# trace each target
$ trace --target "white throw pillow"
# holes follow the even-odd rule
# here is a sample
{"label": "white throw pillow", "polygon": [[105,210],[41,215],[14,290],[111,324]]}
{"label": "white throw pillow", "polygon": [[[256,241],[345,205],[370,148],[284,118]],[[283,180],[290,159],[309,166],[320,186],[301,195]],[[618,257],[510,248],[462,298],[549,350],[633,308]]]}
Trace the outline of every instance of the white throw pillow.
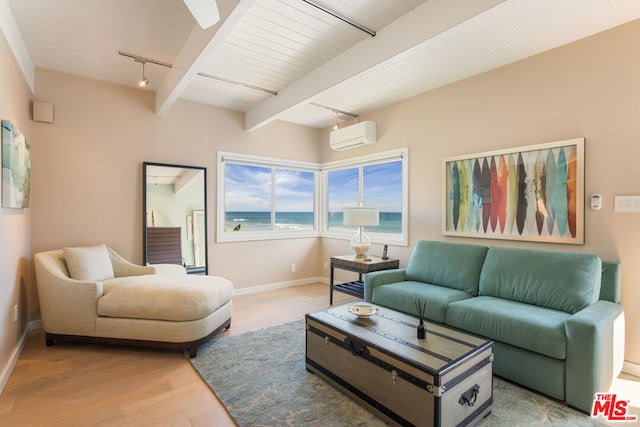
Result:
{"label": "white throw pillow", "polygon": [[95,246],[79,247],[67,247],[63,248],[63,253],[71,278],[76,280],[89,281],[101,281],[114,278],[114,273],[107,247],[103,244]]}

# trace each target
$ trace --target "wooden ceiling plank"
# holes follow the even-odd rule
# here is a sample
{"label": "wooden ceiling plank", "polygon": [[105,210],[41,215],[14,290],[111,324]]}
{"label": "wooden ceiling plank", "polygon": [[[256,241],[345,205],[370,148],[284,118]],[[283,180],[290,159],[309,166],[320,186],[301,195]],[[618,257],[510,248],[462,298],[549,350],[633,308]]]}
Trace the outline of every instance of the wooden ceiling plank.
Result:
{"label": "wooden ceiling plank", "polygon": [[366,39],[294,82],[275,96],[267,99],[247,111],[245,125],[246,131],[253,131],[285,115],[293,109],[310,102],[321,93],[351,80],[361,74],[455,26],[503,2],[503,0],[459,0],[454,4],[449,0],[431,0],[415,8],[412,13],[406,14],[379,31],[375,37]]}
{"label": "wooden ceiling plank", "polygon": [[232,0],[219,3],[220,21],[205,31],[196,25],[175,60],[167,75],[156,92],[156,113],[160,115],[166,114],[176,100],[180,97],[187,87],[194,79],[199,71],[212,55],[215,50],[224,40],[235,26],[243,17],[256,0]]}

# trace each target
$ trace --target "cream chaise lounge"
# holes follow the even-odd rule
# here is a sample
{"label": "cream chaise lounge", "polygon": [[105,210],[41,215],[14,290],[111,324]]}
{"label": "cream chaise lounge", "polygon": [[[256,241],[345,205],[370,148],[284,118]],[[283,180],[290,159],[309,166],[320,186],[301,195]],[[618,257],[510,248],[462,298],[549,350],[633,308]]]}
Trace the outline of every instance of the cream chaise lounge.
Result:
{"label": "cream chaise lounge", "polygon": [[87,247],[67,248],[39,253],[35,255],[36,278],[46,344],[53,345],[56,340],[105,343],[176,349],[188,349],[190,357],[196,357],[198,346],[230,326],[232,311],[232,283],[225,278],[214,276],[188,275],[180,265],[141,266],[130,263],[105,245]]}

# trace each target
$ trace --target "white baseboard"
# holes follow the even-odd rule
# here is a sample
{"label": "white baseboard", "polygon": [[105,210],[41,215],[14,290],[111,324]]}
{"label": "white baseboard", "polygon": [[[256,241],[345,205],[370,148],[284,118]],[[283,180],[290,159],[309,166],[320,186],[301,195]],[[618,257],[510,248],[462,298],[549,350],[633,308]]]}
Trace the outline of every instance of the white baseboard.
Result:
{"label": "white baseboard", "polygon": [[27,340],[31,333],[33,329],[40,328],[43,326],[40,320],[30,322],[20,338],[17,345],[14,349],[9,360],[9,361],[0,374],[0,394],[1,394],[8,381],[19,358],[25,345]]}
{"label": "white baseboard", "polygon": [[328,284],[328,279],[323,277],[314,277],[310,278],[302,279],[291,281],[281,282],[250,287],[234,289],[233,296],[248,294],[284,288],[297,286],[306,285],[314,283],[323,283]]}
{"label": "white baseboard", "polygon": [[33,331],[37,329],[42,329],[43,327],[41,318],[37,320],[34,320],[30,322],[30,327],[31,331]]}
{"label": "white baseboard", "polygon": [[623,367],[622,372],[640,378],[640,364],[632,363],[634,362],[625,361],[623,365]]}

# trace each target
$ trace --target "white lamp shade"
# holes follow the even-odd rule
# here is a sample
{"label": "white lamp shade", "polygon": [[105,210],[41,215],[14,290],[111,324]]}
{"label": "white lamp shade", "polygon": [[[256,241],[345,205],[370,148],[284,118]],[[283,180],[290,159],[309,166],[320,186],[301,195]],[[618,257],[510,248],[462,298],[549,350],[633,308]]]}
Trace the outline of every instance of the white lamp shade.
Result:
{"label": "white lamp shade", "polygon": [[343,215],[343,224],[347,226],[379,226],[379,212],[378,208],[366,207],[350,207],[344,208]]}

